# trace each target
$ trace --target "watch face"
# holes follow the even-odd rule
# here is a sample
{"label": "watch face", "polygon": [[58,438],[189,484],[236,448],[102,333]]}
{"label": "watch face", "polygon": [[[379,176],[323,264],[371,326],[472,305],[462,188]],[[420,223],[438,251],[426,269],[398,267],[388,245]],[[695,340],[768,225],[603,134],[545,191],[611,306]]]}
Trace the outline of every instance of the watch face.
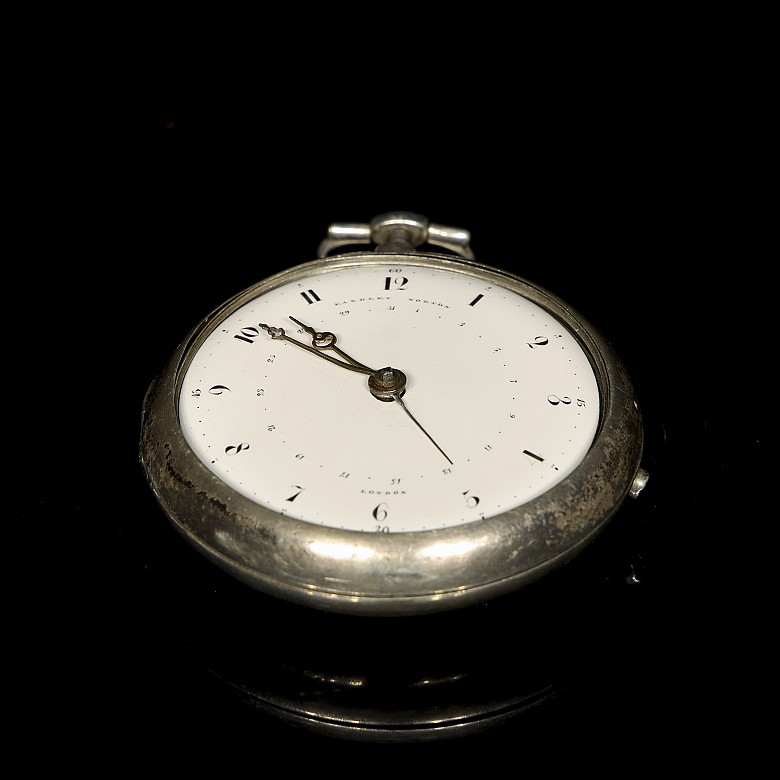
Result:
{"label": "watch face", "polygon": [[[547,295],[521,281],[473,264],[406,256],[361,255],[300,266],[258,285],[229,304],[199,340],[182,376],[178,396],[180,424],[188,445],[213,474],[248,499],[277,513],[332,528],[391,534],[457,526],[502,514],[534,499],[561,481],[579,465],[594,441],[600,422],[599,384],[587,353],[573,331],[543,306]],[[406,380],[402,400],[379,400],[369,389],[370,372],[388,367],[402,372]]]}

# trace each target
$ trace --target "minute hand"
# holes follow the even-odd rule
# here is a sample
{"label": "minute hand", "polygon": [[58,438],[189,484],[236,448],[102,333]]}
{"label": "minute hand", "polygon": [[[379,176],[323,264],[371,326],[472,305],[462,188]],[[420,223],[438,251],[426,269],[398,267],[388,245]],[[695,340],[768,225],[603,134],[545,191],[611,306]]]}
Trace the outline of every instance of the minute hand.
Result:
{"label": "minute hand", "polygon": [[[355,360],[335,345],[337,337],[331,332],[318,332],[290,316],[293,321],[313,336],[311,346],[310,346],[287,335],[283,329],[259,323],[260,327],[266,330],[274,339],[287,341],[340,367],[356,372],[371,375],[377,371]],[[326,349],[332,350],[344,360],[339,360],[322,352]]]}

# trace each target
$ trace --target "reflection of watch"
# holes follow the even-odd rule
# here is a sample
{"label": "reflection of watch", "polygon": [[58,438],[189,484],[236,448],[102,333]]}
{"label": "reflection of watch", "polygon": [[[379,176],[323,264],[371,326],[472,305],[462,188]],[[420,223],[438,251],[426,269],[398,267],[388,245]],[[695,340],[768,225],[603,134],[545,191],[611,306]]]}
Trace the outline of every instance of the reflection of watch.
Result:
{"label": "reflection of watch", "polygon": [[[555,296],[525,280],[472,260],[468,232],[429,224],[424,217],[403,212],[378,216],[369,225],[333,224],[316,260],[281,272],[234,296],[193,330],[147,393],[140,456],[155,495],[177,529],[206,556],[241,580],[272,595],[327,610],[363,614],[407,614],[436,611],[471,604],[523,586],[574,556],[600,532],[628,495],[637,495],[648,477],[641,467],[642,423],[629,379],[609,345],[583,318]],[[337,246],[376,242],[376,251],[324,256]],[[461,255],[417,251],[426,242]]]}

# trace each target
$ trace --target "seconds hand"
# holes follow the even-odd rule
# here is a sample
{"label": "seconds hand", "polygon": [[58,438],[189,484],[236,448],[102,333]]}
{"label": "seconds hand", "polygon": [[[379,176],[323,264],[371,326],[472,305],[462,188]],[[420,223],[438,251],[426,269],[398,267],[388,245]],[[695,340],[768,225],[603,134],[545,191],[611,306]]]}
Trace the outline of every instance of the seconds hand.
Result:
{"label": "seconds hand", "polygon": [[[398,369],[387,367],[375,370],[353,359],[336,345],[337,338],[332,332],[320,332],[290,316],[288,317],[313,337],[311,347],[285,334],[284,329],[259,323],[260,327],[267,331],[273,339],[285,340],[340,367],[369,376],[368,385],[373,396],[382,402],[395,401],[446,459],[450,464],[454,463],[408,409],[402,399],[406,386],[406,375]],[[324,354],[322,350],[332,350],[343,360]]]}

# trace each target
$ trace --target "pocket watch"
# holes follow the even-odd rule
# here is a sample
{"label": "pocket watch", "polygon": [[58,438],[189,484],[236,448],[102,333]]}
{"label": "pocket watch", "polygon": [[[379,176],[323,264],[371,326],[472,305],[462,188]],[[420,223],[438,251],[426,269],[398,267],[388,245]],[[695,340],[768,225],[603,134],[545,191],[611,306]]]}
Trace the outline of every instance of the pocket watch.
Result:
{"label": "pocket watch", "polygon": [[[207,558],[247,585],[280,599],[332,612],[377,616],[425,614],[475,604],[521,588],[570,560],[598,537],[628,496],[637,497],[649,477],[640,464],[644,442],[641,414],[627,371],[605,338],[579,314],[554,294],[517,275],[474,260],[467,230],[439,225],[411,212],[392,212],[365,223],[332,223],[315,259],[263,279],[219,306],[191,331],[150,386],[143,403],[140,458],[148,483],[173,526]],[[372,243],[368,251],[343,251]]]}

